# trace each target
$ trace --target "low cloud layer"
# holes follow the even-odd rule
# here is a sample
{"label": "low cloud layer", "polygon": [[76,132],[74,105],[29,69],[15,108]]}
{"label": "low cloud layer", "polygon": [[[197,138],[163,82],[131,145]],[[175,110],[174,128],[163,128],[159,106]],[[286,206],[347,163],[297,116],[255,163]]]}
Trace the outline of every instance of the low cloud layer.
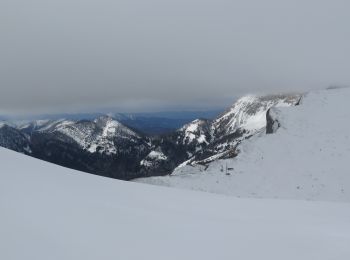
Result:
{"label": "low cloud layer", "polygon": [[115,107],[121,110],[145,110],[157,107],[201,108],[222,106],[232,98],[250,92],[282,92],[324,88],[330,85],[350,85],[350,30],[349,1],[296,0],[292,1],[269,0],[265,1],[251,0],[228,1],[224,0],[83,0],[1,0],[0,5],[0,111],[11,113],[86,110],[102,107]]}

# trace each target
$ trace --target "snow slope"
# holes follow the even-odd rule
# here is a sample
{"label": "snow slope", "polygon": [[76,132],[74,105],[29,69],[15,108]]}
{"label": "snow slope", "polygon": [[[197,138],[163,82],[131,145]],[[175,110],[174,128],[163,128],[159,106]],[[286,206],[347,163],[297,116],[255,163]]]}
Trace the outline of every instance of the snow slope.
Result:
{"label": "snow slope", "polygon": [[39,260],[102,259],[162,259],[270,259],[299,259],[349,259],[350,255],[350,209],[349,204],[341,203],[242,199],[226,196],[172,189],[108,179],[79,172],[57,166],[1,148],[0,149],[0,259],[12,260],[33,259]]}
{"label": "snow slope", "polygon": [[[239,155],[233,159],[217,161],[209,164],[208,168],[201,166],[186,166],[177,168],[172,176],[156,177],[137,180],[147,183],[220,193],[243,197],[300,199],[334,201],[345,201],[350,202],[350,169],[349,165],[350,153],[350,107],[349,103],[350,97],[350,88],[312,92],[306,95],[300,106],[281,108],[272,108],[281,126],[276,133],[267,135],[264,128],[257,135],[239,145]],[[226,166],[233,169],[226,175]]]}

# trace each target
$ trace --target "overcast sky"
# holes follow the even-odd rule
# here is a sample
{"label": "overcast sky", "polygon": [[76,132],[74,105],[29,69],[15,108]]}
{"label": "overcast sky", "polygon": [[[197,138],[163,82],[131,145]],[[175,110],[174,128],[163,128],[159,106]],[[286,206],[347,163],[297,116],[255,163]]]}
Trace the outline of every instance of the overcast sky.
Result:
{"label": "overcast sky", "polygon": [[156,108],[207,108],[225,106],[237,96],[254,92],[278,92],[324,88],[330,85],[350,85],[350,1],[330,0],[326,1],[318,0],[239,0],[62,0],[0,0],[0,112],[66,112],[78,110],[85,111],[103,107],[113,107],[127,111],[143,111]]}

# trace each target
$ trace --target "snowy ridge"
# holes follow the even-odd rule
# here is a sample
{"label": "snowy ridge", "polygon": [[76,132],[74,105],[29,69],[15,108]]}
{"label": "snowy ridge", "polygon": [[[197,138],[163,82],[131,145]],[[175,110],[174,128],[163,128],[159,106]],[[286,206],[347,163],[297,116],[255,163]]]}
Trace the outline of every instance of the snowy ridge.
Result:
{"label": "snowy ridge", "polygon": [[26,122],[22,123],[22,121],[19,125],[18,123],[17,127],[20,131],[21,130],[32,128],[32,129],[36,128],[36,129],[41,127],[43,125],[49,122],[49,120],[37,120],[33,122],[32,121],[30,122]]}
{"label": "snowy ridge", "polygon": [[59,119],[61,120],[53,120],[55,121],[48,120],[50,121],[43,120],[35,121],[35,128],[37,131],[44,132],[52,132],[57,130],[58,129],[63,130],[65,126],[73,125],[76,122],[69,120]]}
{"label": "snowy ridge", "polygon": [[135,132],[118,121],[108,116],[104,116],[99,118],[94,121],[98,126],[102,128],[102,137],[104,138],[113,137],[117,135],[120,137],[125,138],[129,138],[131,137],[136,138],[140,138],[140,136]]}
{"label": "snowy ridge", "polygon": [[116,154],[116,148],[115,139],[126,139],[134,143],[136,139],[142,138],[136,133],[119,122],[108,116],[104,116],[92,121],[75,121],[67,120],[45,121],[36,123],[35,131],[38,131],[42,133],[53,133],[58,132],[70,138],[85,150],[91,153],[104,153],[108,155]]}
{"label": "snowy ridge", "polygon": [[300,95],[278,95],[260,96],[248,95],[241,98],[225,113],[221,116],[214,120],[212,127],[212,131],[217,135],[225,135],[233,133],[239,129],[243,129],[249,133],[257,131],[266,126],[266,112],[272,107],[283,107],[295,105],[300,99]]}
{"label": "snowy ridge", "polygon": [[[350,177],[348,163],[350,156],[350,127],[349,123],[350,109],[348,101],[350,97],[350,89],[335,89],[309,93],[303,99],[299,106],[291,107],[272,108],[273,117],[278,120],[280,127],[276,129],[274,134],[266,134],[262,131],[241,143],[238,147],[238,156],[231,159],[211,161],[207,166],[197,165],[178,167],[171,176],[146,178],[138,181],[161,185],[219,193],[242,197],[303,199],[314,200],[343,201],[350,202]],[[342,104],[342,109],[339,109],[339,104]],[[226,167],[233,170],[226,171]]]}
{"label": "snowy ridge", "polygon": [[[94,135],[96,128],[95,126],[90,124],[88,125],[82,125],[77,123],[73,121],[64,121],[59,124],[55,126],[56,127],[50,131],[55,132],[59,132],[71,138],[72,139],[84,149],[90,150],[89,149],[89,148],[91,144],[96,137]],[[43,129],[40,131],[44,131],[47,129]]]}

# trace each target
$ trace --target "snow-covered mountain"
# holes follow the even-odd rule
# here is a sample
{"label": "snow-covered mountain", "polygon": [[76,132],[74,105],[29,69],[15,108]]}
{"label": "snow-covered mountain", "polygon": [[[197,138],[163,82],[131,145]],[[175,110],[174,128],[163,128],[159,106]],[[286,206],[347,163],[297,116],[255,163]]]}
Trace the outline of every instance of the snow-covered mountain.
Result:
{"label": "snow-covered mountain", "polygon": [[[301,94],[287,94],[289,95],[247,96],[243,97],[233,104],[233,106],[213,120],[201,119],[197,119],[185,125],[173,133],[161,137],[160,140],[153,140],[154,149],[164,152],[167,159],[161,161],[164,165],[165,161],[170,165],[167,169],[172,169],[170,172],[185,165],[206,165],[211,162],[221,159],[235,157],[237,154],[236,147],[242,141],[256,134],[264,128],[266,124],[266,114],[269,109],[273,107],[283,107],[296,105],[300,102]],[[160,169],[150,169],[154,172]],[[148,165],[154,165],[149,162]],[[162,174],[153,174],[157,176]]]}
{"label": "snow-covered mountain", "polygon": [[116,154],[118,150],[117,144],[124,141],[136,143],[142,139],[140,135],[126,126],[114,119],[108,116],[102,116],[93,121],[85,120],[78,121],[64,120],[51,121],[34,129],[36,132],[41,134],[62,135],[70,139],[83,149],[91,153],[99,153],[109,155]]}
{"label": "snow-covered mountain", "polygon": [[288,95],[284,95],[270,95],[262,96],[248,95],[241,98],[229,109],[217,118],[216,118],[212,124],[212,130],[215,137],[220,138],[226,135],[232,134],[239,130],[244,131],[248,134],[253,134],[265,126],[266,122],[266,113],[270,107],[284,107],[298,104],[301,98],[300,94],[294,95],[292,94]]}
{"label": "snow-covered mountain", "polygon": [[213,140],[215,140],[214,149],[217,153],[221,152],[225,152],[236,147],[241,141],[257,133],[266,126],[266,112],[272,107],[284,107],[297,105],[299,103],[301,96],[300,94],[294,94],[284,95],[280,95],[274,95],[260,96],[248,95],[241,98],[230,108],[224,113],[213,121],[211,127],[211,132],[213,136]]}
{"label": "snow-covered mountain", "polygon": [[150,146],[149,139],[112,118],[107,116],[103,116],[92,121],[88,120],[73,121],[71,120],[59,120],[50,122],[32,132],[30,136],[31,146],[35,157],[42,159],[68,167],[96,174],[115,178],[126,179],[141,176],[139,163],[149,152]]}
{"label": "snow-covered mountain", "polygon": [[196,164],[179,166],[171,176],[150,178],[139,180],[148,183],[220,193],[243,197],[303,199],[315,200],[350,201],[350,173],[348,163],[350,156],[350,109],[348,101],[350,97],[350,88],[345,88],[310,92],[304,96],[299,106],[272,108],[265,114],[267,125],[256,134],[247,140],[243,141],[237,148],[238,157],[222,160],[216,160],[203,166]]}
{"label": "snow-covered mountain", "polygon": [[301,94],[289,94],[287,95],[277,95],[257,96],[249,95],[241,98],[230,108],[212,121],[204,120],[196,120],[186,125],[178,131],[182,133],[182,142],[189,144],[193,144],[196,146],[195,151],[186,163],[180,165],[189,164],[193,165],[200,164],[206,164],[212,161],[224,158],[230,158],[236,156],[236,146],[242,141],[256,134],[266,126],[266,114],[269,109],[273,107],[284,107],[297,105],[300,102]]}
{"label": "snow-covered mountain", "polygon": [[[109,116],[102,116],[92,120],[81,120],[77,121],[61,119],[57,120],[40,120],[29,122],[2,123],[0,131],[0,145],[13,150],[31,155],[38,158],[71,168],[105,176],[122,179],[128,179],[143,176],[150,176],[152,171],[164,165],[157,165],[157,167],[151,169],[148,165],[139,163],[152,151],[152,147],[150,138],[130,128]],[[167,173],[174,167],[165,169]],[[161,174],[165,174],[165,170],[160,170]]]}
{"label": "snow-covered mountain", "polygon": [[[156,136],[147,136],[125,125],[111,116],[102,116],[94,120],[41,120],[30,122],[17,122],[10,127],[11,131],[24,136],[23,141],[28,142],[28,146],[9,145],[9,140],[2,145],[20,152],[30,150],[32,156],[68,167],[110,177],[125,179],[146,176],[153,176],[170,174],[176,167],[188,164],[195,165],[202,165],[223,158],[230,158],[236,156],[236,146],[243,140],[255,134],[265,125],[266,119],[261,115],[266,115],[266,111],[273,106],[287,106],[296,104],[301,96],[295,95],[276,95],[260,97],[247,96],[240,99],[229,109],[214,120],[202,119],[197,119],[170,133]],[[7,138],[11,138],[15,134],[8,134]],[[155,153],[162,156],[153,156]],[[18,142],[12,139],[12,143]]]}
{"label": "snow-covered mountain", "polygon": [[200,192],[172,189],[122,181],[90,175],[55,165],[0,148],[0,259],[13,260],[33,259],[40,260],[71,260],[82,259],[87,260],[138,259],[167,260],[190,259],[216,259],[229,260],[233,259],[308,260],[349,259],[350,224],[349,220],[350,210],[349,204],[320,202],[241,199]]}

